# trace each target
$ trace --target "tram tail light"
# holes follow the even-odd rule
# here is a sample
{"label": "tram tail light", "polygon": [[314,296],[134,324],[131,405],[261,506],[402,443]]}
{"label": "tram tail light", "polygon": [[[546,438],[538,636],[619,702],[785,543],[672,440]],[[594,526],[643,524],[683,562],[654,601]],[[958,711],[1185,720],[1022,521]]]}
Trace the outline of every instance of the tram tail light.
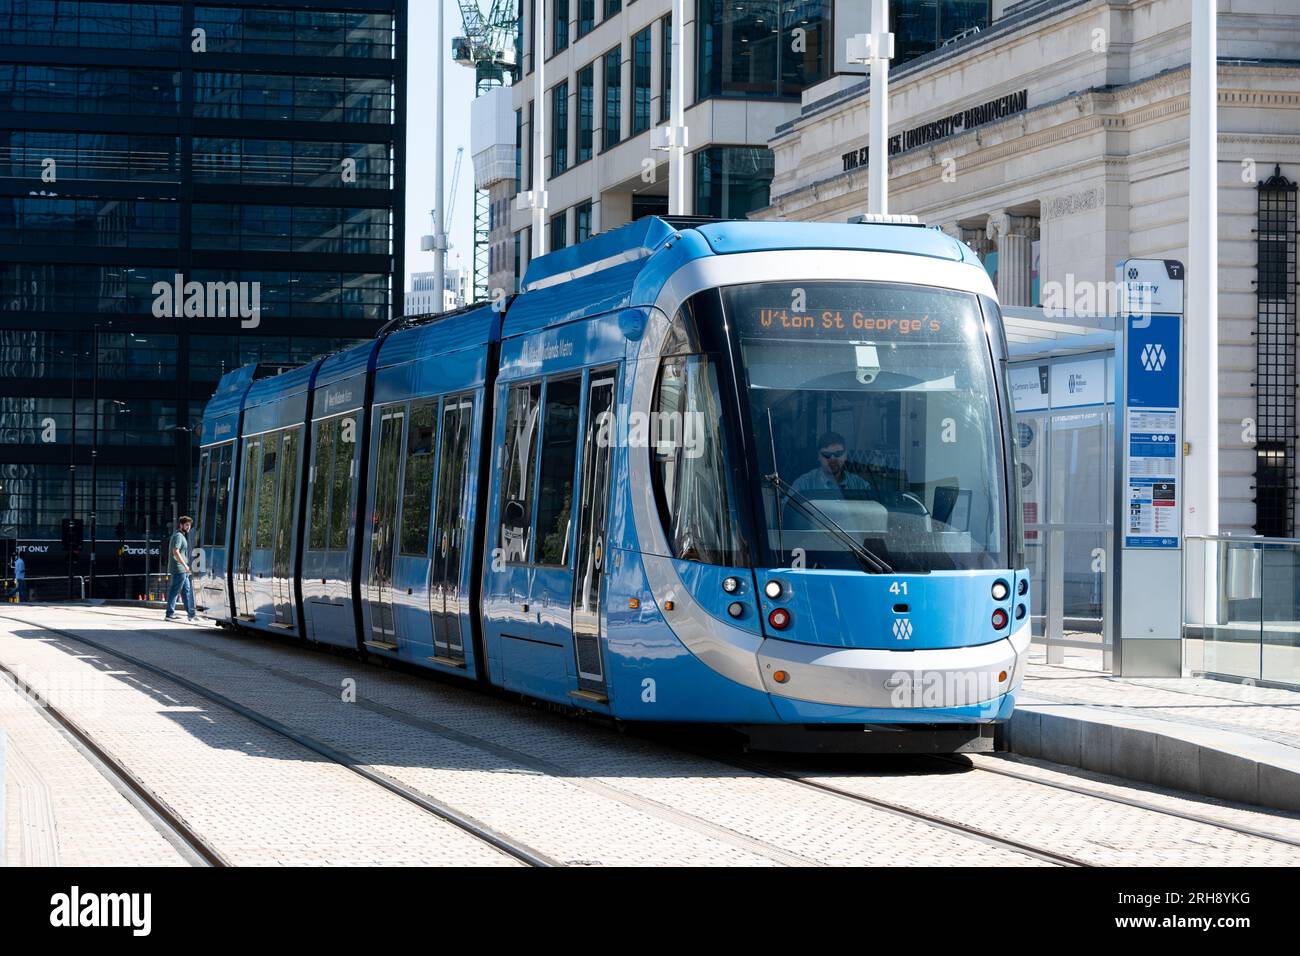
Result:
{"label": "tram tail light", "polygon": [[789,626],[791,619],[790,612],[783,608],[776,608],[769,613],[768,621],[771,627],[777,630],[784,630]]}
{"label": "tram tail light", "polygon": [[998,608],[992,614],[991,622],[994,630],[1001,630],[1005,629],[1008,623],[1008,616],[1005,610]]}

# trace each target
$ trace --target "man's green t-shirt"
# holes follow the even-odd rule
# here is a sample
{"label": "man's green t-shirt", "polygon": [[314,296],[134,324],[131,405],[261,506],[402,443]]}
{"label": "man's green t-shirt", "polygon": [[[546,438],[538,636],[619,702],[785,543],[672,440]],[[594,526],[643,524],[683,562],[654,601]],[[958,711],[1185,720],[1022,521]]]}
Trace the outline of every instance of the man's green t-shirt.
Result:
{"label": "man's green t-shirt", "polygon": [[188,544],[185,534],[178,530],[172,535],[168,550],[169,561],[168,565],[169,573],[173,574],[184,573],[185,569],[176,559],[176,550],[188,557]]}

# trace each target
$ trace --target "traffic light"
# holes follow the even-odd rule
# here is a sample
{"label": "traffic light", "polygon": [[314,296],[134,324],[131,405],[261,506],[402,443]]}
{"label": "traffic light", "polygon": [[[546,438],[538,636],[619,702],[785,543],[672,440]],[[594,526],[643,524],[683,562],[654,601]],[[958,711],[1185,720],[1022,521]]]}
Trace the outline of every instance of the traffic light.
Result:
{"label": "traffic light", "polygon": [[62,544],[63,550],[76,552],[80,550],[83,543],[83,520],[79,518],[62,519]]}

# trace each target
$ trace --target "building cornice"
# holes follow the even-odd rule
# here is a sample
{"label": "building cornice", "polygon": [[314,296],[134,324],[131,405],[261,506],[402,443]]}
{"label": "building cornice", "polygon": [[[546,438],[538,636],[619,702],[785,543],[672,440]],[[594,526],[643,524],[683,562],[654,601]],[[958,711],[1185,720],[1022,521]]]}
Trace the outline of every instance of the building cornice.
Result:
{"label": "building cornice", "polygon": [[[964,170],[970,171],[1001,163],[1016,156],[1102,133],[1126,133],[1188,113],[1190,68],[1183,65],[1121,87],[1095,89],[1067,95],[1024,112],[939,141],[901,152],[890,158],[890,186],[901,191],[914,187],[945,159],[955,159]],[[864,167],[833,175],[774,197],[770,207],[778,211],[792,203],[799,208],[810,194],[816,201],[865,188],[867,171]],[[1289,109],[1300,106],[1300,90],[1250,89],[1235,85],[1219,90],[1218,102],[1222,107]],[[1300,137],[1222,134],[1219,142],[1269,142],[1294,145]],[[1236,62],[1219,70],[1225,80],[1259,77],[1257,65]],[[1281,71],[1300,79],[1300,65],[1288,64]],[[1107,160],[1126,165],[1132,157]]]}

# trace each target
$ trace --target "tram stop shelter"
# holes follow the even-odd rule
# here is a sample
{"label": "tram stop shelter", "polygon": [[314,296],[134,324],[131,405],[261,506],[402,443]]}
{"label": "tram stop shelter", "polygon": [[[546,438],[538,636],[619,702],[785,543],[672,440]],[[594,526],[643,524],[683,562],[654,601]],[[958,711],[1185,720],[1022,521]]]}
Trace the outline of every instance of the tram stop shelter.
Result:
{"label": "tram stop shelter", "polygon": [[1042,308],[1006,306],[1002,309],[1009,352],[1009,384],[1012,393],[1027,562],[1032,578],[1032,639],[1048,663],[1072,665],[1100,671],[1111,671],[1113,652],[1110,575],[1112,564],[1114,490],[1120,464],[1115,459],[1115,318],[1106,316],[1048,317]]}

